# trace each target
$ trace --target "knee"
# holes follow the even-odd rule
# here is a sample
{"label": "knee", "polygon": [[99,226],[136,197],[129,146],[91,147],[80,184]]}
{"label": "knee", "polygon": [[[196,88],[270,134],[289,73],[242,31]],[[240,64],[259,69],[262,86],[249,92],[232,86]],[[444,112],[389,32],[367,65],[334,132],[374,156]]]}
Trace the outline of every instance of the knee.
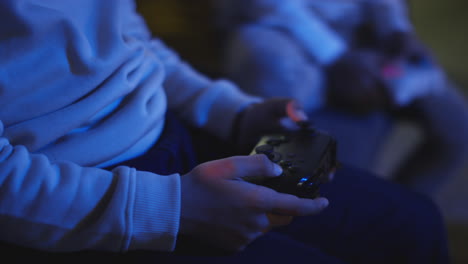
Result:
{"label": "knee", "polygon": [[399,221],[395,221],[393,227],[396,229],[387,230],[388,232],[384,233],[385,239],[384,245],[393,252],[390,263],[447,263],[449,256],[448,242],[446,228],[442,215],[435,203],[428,198],[418,194],[414,194],[406,197],[407,203],[403,204],[398,217]]}
{"label": "knee", "polygon": [[406,227],[405,230],[407,235],[407,239],[416,243],[430,243],[434,244],[445,243],[446,239],[446,224],[442,212],[436,203],[431,199],[423,195],[415,194],[408,198],[405,206],[405,210],[402,212],[405,218],[404,222]]}
{"label": "knee", "polygon": [[303,53],[297,43],[286,34],[274,28],[258,25],[251,24],[240,27],[232,33],[227,45],[226,52],[226,60],[228,65],[228,69],[235,72],[240,71],[248,73],[255,69],[258,74],[268,74],[272,77],[280,78],[284,76],[297,75],[293,73],[309,62],[304,59]]}

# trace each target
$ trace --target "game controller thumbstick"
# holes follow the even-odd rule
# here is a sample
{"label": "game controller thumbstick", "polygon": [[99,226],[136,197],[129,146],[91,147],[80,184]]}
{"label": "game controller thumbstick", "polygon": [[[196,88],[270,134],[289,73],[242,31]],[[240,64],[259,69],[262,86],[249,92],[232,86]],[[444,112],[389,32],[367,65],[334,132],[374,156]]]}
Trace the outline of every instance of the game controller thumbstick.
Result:
{"label": "game controller thumbstick", "polygon": [[274,152],[274,148],[273,145],[267,144],[263,145],[261,145],[255,148],[255,152],[258,154],[263,154],[267,156],[272,162],[276,162],[275,163],[280,161],[282,157],[280,153]]}
{"label": "game controller thumbstick", "polygon": [[274,147],[272,145],[268,144],[264,145],[262,145],[255,148],[255,152],[258,154],[264,154],[268,156],[274,151]]}

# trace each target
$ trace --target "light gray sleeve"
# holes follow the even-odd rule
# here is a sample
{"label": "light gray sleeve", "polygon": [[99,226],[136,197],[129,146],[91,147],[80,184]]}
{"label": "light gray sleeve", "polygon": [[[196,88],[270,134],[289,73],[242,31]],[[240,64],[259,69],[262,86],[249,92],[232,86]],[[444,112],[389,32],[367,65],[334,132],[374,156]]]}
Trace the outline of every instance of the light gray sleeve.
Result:
{"label": "light gray sleeve", "polygon": [[211,79],[192,68],[189,64],[180,59],[178,55],[164,44],[161,40],[155,39],[151,43],[151,50],[155,53],[158,58],[162,60],[165,67],[167,77],[164,83],[164,88],[166,92],[169,109],[174,111],[185,120],[196,127],[202,128],[223,139],[227,139],[230,135],[235,118],[237,114],[250,104],[261,101],[261,99],[247,94],[243,92],[233,83],[225,79],[215,80]]}
{"label": "light gray sleeve", "polygon": [[174,250],[179,225],[180,211],[180,175],[162,176],[147,172],[142,172],[126,167],[119,167],[111,171],[95,168],[83,167],[68,161],[53,163],[45,155],[30,153],[26,147],[19,145],[11,145],[9,141],[3,134],[3,125],[0,120],[0,240],[4,242],[45,251],[60,252],[78,251],[82,250],[125,251],[132,249],[146,249],[164,251]]}

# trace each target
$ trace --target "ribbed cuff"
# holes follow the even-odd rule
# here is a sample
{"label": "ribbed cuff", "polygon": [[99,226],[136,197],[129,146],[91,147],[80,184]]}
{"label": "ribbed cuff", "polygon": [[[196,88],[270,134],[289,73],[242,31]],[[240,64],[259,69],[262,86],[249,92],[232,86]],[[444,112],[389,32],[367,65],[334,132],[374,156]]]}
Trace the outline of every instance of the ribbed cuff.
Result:
{"label": "ribbed cuff", "polygon": [[132,235],[129,250],[146,250],[173,251],[175,247],[177,234],[178,233],[180,216],[180,175],[176,174],[166,176],[162,176],[147,172],[138,171],[136,177],[136,192],[133,212]]}

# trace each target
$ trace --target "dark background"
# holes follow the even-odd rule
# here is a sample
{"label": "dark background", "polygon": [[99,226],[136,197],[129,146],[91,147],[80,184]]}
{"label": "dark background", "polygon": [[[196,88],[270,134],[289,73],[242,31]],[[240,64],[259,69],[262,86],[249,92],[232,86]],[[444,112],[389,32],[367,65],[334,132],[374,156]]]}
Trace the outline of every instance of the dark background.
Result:
{"label": "dark background", "polygon": [[[172,47],[187,61],[200,71],[212,77],[218,77],[220,73],[220,68],[222,36],[213,25],[213,11],[209,2],[217,0],[138,0],[138,7],[154,34],[161,38]],[[468,33],[468,0],[410,0],[411,15],[417,32],[420,37],[434,52],[439,61],[445,68],[450,77],[457,83],[462,91],[468,96]],[[450,245],[455,264],[468,263],[468,164],[467,169],[443,188],[442,192],[434,195],[434,199],[440,207],[446,219],[449,232]]]}

